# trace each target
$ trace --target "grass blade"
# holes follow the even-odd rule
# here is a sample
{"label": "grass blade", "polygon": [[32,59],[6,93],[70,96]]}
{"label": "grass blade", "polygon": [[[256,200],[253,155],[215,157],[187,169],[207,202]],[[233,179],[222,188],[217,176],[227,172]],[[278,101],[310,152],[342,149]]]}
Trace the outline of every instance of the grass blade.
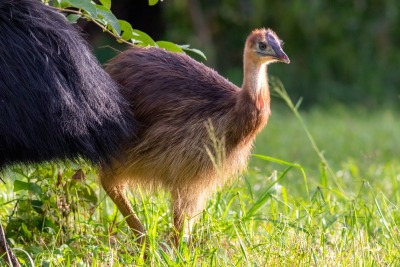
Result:
{"label": "grass blade", "polygon": [[288,172],[292,167],[290,166],[276,179],[272,182],[260,197],[252,206],[248,211],[246,215],[243,219],[244,220],[246,220],[252,217],[254,214],[256,212],[270,199],[272,195],[271,192],[271,188],[281,180],[283,179]]}
{"label": "grass blade", "polygon": [[253,156],[263,160],[279,164],[297,168],[298,169],[299,169],[302,174],[306,189],[307,195],[309,195],[309,192],[307,178],[304,168],[299,164],[286,161],[272,157],[264,155],[258,154],[253,154]]}
{"label": "grass blade", "polygon": [[308,138],[311,144],[313,149],[316,153],[324,165],[325,165],[335,184],[339,189],[340,191],[344,192],[344,191],[337,178],[333,170],[320,149],[319,148],[316,142],[304,121],[302,117],[298,111],[298,105],[295,106],[286,91],[281,81],[275,77],[271,77],[271,82],[273,85],[272,87],[274,90],[286,103],[300,123]]}

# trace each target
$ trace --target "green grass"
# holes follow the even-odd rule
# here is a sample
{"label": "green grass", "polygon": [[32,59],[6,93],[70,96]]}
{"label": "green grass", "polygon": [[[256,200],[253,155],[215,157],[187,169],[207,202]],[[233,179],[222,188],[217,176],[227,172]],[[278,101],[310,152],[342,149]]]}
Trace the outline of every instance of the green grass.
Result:
{"label": "green grass", "polygon": [[[123,219],[111,202],[98,187],[95,170],[84,164],[49,164],[14,168],[3,175],[6,184],[0,184],[0,209],[10,243],[23,264],[31,266],[30,259],[37,266],[289,266],[398,266],[400,262],[398,223],[400,219],[399,201],[400,159],[400,127],[399,114],[392,110],[368,110],[337,107],[326,110],[317,108],[300,114],[318,147],[323,153],[322,158],[317,154],[299,121],[287,107],[278,105],[279,99],[274,99],[273,114],[266,128],[257,139],[254,152],[288,162],[271,161],[255,156],[251,159],[248,170],[243,176],[213,195],[204,212],[198,215],[199,221],[196,225],[192,245],[183,244],[176,250],[168,249],[171,224],[171,214],[167,195],[161,192],[151,196],[136,194],[132,201],[148,232],[150,242],[147,257],[143,258],[143,250],[137,247]],[[86,180],[71,179],[76,170],[83,167]]]}

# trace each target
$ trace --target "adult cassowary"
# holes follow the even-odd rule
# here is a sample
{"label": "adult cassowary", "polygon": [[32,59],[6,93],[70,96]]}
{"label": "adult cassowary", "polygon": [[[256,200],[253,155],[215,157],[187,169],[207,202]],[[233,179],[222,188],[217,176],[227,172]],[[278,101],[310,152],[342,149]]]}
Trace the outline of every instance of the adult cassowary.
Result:
{"label": "adult cassowary", "polygon": [[31,163],[51,160],[85,158],[94,163],[103,163],[116,153],[125,140],[135,135],[136,124],[128,109],[125,100],[118,91],[117,86],[94,58],[80,34],[66,19],[62,14],[36,0],[0,0],[0,169],[14,163]]}

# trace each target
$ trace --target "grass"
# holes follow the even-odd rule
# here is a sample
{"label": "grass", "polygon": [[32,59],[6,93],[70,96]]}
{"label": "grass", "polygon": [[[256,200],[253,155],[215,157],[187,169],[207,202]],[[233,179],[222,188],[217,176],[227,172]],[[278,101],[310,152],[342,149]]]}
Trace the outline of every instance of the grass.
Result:
{"label": "grass", "polygon": [[[150,242],[146,259],[143,249],[136,245],[123,219],[111,202],[98,187],[95,170],[83,163],[47,164],[24,167],[15,167],[2,175],[6,183],[0,185],[0,209],[9,241],[24,266],[54,266],[299,266],[398,266],[400,262],[398,223],[400,219],[399,201],[400,159],[400,123],[397,112],[392,110],[369,110],[335,107],[328,110],[317,108],[299,114],[311,135],[307,136],[305,129],[291,110],[284,106],[279,106],[279,99],[274,99],[273,114],[267,127],[258,138],[253,153],[265,156],[252,156],[247,173],[213,195],[195,227],[193,246],[182,243],[178,250],[167,249],[171,225],[171,214],[167,194],[161,192],[151,196],[136,194],[132,201],[148,232]],[[318,150],[311,144],[310,137],[315,140]],[[75,171],[83,168],[84,177]]]}

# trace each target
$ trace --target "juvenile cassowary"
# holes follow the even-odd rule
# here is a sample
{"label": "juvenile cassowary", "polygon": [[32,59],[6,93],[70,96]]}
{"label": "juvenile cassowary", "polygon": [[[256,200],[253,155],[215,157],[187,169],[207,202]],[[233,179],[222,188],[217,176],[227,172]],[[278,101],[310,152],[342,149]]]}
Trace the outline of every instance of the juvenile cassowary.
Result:
{"label": "juvenile cassowary", "polygon": [[[244,79],[242,88],[238,88],[213,70],[183,54],[169,52],[158,48],[132,48],[118,55],[107,64],[106,69],[110,76],[121,85],[121,92],[128,101],[132,112],[140,124],[138,136],[122,149],[118,156],[113,159],[111,165],[104,165],[101,171],[101,182],[105,190],[117,206],[140,240],[144,240],[145,231],[128,200],[125,191],[127,186],[135,188],[163,188],[171,192],[175,230],[179,233],[184,225],[184,238],[189,237],[194,217],[202,211],[206,198],[214,188],[223,184],[227,179],[241,172],[246,166],[255,137],[266,124],[270,113],[270,96],[267,75],[267,65],[274,62],[289,63],[289,59],[282,49],[280,40],[271,29],[259,29],[252,32],[246,40],[244,51]],[[185,218],[189,220],[184,223]]]}
{"label": "juvenile cassowary", "polygon": [[108,161],[125,141],[135,135],[136,123],[129,110],[126,102],[119,92],[116,85],[94,58],[80,34],[66,19],[62,14],[36,0],[0,0],[0,170],[9,164],[39,162],[51,160],[85,158],[94,163],[103,163]]}

